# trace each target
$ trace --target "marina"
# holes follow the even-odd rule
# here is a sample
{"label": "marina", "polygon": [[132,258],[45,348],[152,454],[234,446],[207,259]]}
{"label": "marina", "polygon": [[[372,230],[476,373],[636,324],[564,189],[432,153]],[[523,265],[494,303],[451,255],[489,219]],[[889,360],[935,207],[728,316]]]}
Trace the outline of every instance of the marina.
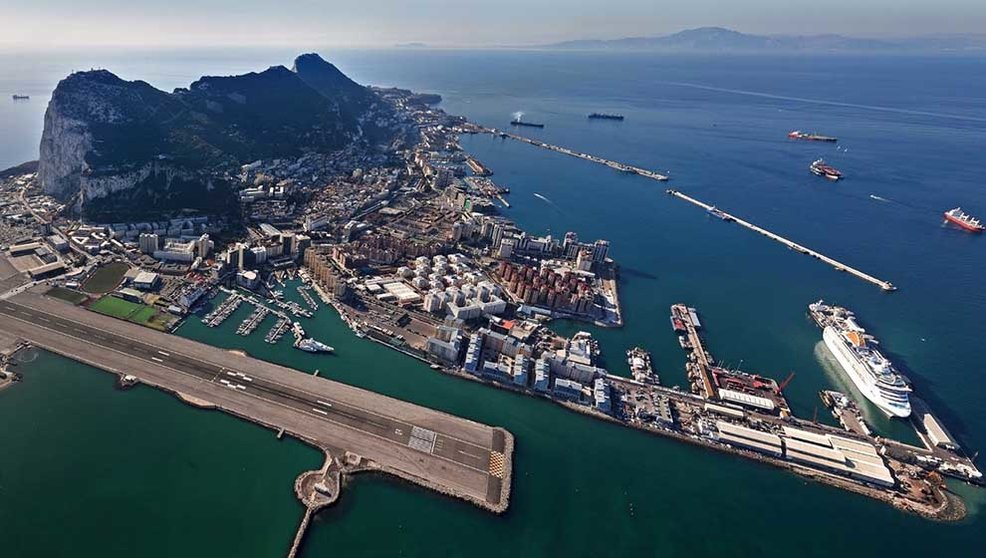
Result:
{"label": "marina", "polygon": [[845,272],[864,281],[880,287],[883,291],[890,292],[897,290],[893,283],[880,279],[797,243],[745,220],[741,219],[714,206],[706,203],[673,189],[667,189],[667,194],[702,208],[708,212],[716,212],[723,221],[734,222],[744,228],[754,231],[791,249],[819,260],[832,266],[836,271]]}
{"label": "marina", "polygon": [[247,336],[253,333],[260,325],[270,312],[270,310],[261,305],[257,305],[253,313],[244,320],[237,329],[236,333],[241,336]]}

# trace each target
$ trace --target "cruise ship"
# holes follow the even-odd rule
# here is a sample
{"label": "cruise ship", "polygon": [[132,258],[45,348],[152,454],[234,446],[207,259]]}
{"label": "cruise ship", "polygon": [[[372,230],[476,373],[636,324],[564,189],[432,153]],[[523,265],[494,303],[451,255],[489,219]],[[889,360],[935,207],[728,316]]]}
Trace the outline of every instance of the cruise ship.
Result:
{"label": "cruise ship", "polygon": [[909,395],[911,389],[887,358],[875,346],[876,340],[856,323],[854,314],[845,308],[826,305],[821,300],[808,306],[810,315],[823,331],[823,340],[846,374],[861,393],[889,417],[906,418],[911,414]]}

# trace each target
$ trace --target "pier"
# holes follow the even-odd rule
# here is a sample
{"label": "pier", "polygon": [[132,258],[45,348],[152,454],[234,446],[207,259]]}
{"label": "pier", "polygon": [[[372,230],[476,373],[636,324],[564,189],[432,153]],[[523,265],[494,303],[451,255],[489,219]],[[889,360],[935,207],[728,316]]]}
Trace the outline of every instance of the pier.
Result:
{"label": "pier", "polygon": [[295,437],[325,451],[348,452],[359,456],[363,468],[386,473],[450,496],[459,498],[499,514],[507,509],[512,468],[512,435],[507,431],[266,362],[106,316],[28,291],[0,303],[0,318],[4,325],[4,333],[55,353],[119,375],[133,374],[139,382],[180,396],[183,400],[222,411]]}
{"label": "pier", "polygon": [[670,177],[647,169],[611,160],[559,146],[511,133],[491,128],[479,128],[479,131],[503,138],[507,138],[591,162],[604,165],[624,173],[634,174],[657,181],[667,181]]}
{"label": "pier", "polygon": [[896,287],[890,282],[875,277],[816,251],[804,246],[724,211],[714,206],[703,202],[674,189],[667,189],[668,194],[702,208],[728,222],[734,222],[739,225],[769,238],[793,250],[820,260],[830,265],[838,271],[847,273],[879,287],[886,292],[896,291]]}

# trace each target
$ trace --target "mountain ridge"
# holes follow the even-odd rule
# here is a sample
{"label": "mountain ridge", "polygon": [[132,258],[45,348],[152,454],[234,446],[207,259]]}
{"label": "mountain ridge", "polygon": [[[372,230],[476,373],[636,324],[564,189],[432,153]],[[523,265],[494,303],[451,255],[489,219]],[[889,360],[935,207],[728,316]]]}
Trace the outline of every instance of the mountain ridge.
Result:
{"label": "mountain ridge", "polygon": [[310,153],[331,153],[358,142],[372,148],[393,138],[397,131],[387,125],[394,110],[369,88],[357,84],[315,53],[298,56],[293,70],[279,66],[235,76],[205,76],[168,94],[143,81],[125,81],[106,69],[72,73],[57,85],[47,108],[40,149],[39,178],[44,191],[64,200],[77,197],[84,214],[132,211],[141,199],[157,200],[153,210],[186,209],[213,211],[233,207],[233,186],[223,176],[238,165],[260,159],[297,157]]}
{"label": "mountain ridge", "polygon": [[579,39],[542,45],[538,48],[557,50],[614,50],[688,52],[891,52],[918,51],[953,52],[978,52],[986,50],[986,35],[946,35],[891,39],[856,37],[837,34],[794,35],[760,35],[745,33],[722,27],[698,27],[664,35],[607,39]]}

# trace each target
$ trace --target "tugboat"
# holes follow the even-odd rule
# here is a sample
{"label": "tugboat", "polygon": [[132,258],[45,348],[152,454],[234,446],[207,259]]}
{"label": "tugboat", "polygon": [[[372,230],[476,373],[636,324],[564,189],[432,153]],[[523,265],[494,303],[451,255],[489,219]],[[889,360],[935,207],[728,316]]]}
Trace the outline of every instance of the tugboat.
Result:
{"label": "tugboat", "polygon": [[837,169],[827,164],[821,159],[817,159],[809,167],[812,173],[830,180],[836,181],[843,178],[843,174]]}
{"label": "tugboat", "polygon": [[313,353],[330,353],[334,352],[334,348],[318,341],[312,338],[304,338],[296,343],[295,347],[306,352]]}
{"label": "tugboat", "polygon": [[944,213],[945,220],[950,222],[969,232],[981,233],[986,229],[979,219],[973,217],[965,213],[958,207]]}

